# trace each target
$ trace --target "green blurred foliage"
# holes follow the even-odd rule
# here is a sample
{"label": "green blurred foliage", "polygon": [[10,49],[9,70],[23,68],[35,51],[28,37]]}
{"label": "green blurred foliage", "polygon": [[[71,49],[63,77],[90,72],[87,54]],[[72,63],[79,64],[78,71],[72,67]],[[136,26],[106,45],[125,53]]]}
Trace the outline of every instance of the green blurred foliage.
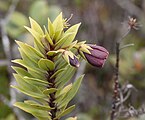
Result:
{"label": "green blurred foliage", "polygon": [[9,6],[9,2],[3,1],[1,0],[0,3],[0,11],[2,12],[6,12]]}
{"label": "green blurred foliage", "polygon": [[77,119],[80,120],[92,120],[89,115],[82,113],[81,115],[81,113],[77,115]]}
{"label": "green blurred foliage", "polygon": [[16,116],[15,118],[14,114],[10,114],[5,118],[0,120],[16,120]]}
{"label": "green blurred foliage", "polygon": [[51,20],[55,20],[53,19],[60,13],[61,9],[57,6],[54,5],[53,7],[53,5],[49,6],[49,5],[46,1],[42,0],[43,1],[37,0],[33,3],[32,4],[29,11],[29,16],[33,18],[34,19],[39,22],[40,25],[45,25],[47,23],[47,19],[49,16]]}
{"label": "green blurred foliage", "polygon": [[7,31],[10,37],[12,37],[14,39],[18,38],[23,34],[25,30],[23,26],[29,25],[28,24],[28,20],[26,16],[21,13],[17,11],[13,13],[8,24],[7,25]]}
{"label": "green blurred foliage", "polygon": [[1,107],[0,116],[0,120],[10,120],[12,119],[7,119],[7,117],[10,118],[9,115],[12,114],[12,110],[6,105],[4,105],[4,104],[0,102],[0,109]]}
{"label": "green blurred foliage", "polygon": [[[1,84],[0,89],[0,94],[2,94],[8,98],[11,97],[9,95],[9,85],[8,74],[6,68],[7,67],[0,67],[0,74],[1,72],[0,77],[0,84],[1,82],[0,86]],[[7,87],[8,89],[6,89]]]}

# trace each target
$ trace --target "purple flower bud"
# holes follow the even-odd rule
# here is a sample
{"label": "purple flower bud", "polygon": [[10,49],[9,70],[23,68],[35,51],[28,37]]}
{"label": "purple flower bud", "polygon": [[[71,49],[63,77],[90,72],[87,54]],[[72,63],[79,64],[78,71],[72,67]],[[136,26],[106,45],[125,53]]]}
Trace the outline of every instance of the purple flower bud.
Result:
{"label": "purple flower bud", "polygon": [[89,45],[92,49],[91,51],[89,48],[89,50],[91,54],[85,53],[84,51],[83,53],[89,63],[94,66],[102,68],[100,67],[104,67],[103,66],[109,54],[109,52],[103,47],[95,45],[89,44],[88,47]]}
{"label": "purple flower bud", "polygon": [[70,65],[71,65],[78,68],[80,65],[80,64],[77,58],[76,59],[75,55],[73,60],[69,55],[69,59]]}

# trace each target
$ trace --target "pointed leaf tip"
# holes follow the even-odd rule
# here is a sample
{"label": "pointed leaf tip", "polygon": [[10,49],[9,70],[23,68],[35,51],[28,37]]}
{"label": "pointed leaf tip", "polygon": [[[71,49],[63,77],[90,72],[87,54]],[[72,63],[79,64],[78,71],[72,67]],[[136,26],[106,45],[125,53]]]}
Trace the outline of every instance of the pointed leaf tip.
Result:
{"label": "pointed leaf tip", "polygon": [[44,35],[43,31],[40,26],[35,20],[30,17],[29,18],[31,26],[31,28],[37,32],[42,35]]}

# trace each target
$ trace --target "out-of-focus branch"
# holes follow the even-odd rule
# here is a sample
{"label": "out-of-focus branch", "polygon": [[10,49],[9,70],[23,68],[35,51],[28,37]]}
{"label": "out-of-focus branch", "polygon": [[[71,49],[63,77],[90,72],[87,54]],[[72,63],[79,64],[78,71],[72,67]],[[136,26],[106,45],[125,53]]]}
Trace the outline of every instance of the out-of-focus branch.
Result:
{"label": "out-of-focus branch", "polygon": [[0,95],[0,101],[4,102],[3,103],[11,108],[12,108],[12,105],[6,97],[2,95]]}
{"label": "out-of-focus branch", "polygon": [[119,69],[120,55],[120,44],[123,39],[129,34],[130,30],[130,28],[116,43],[116,58],[115,71],[114,86],[114,92],[113,97],[112,110],[110,118],[110,120],[114,120],[115,119],[115,115],[117,106],[116,103],[118,102],[119,96]]}
{"label": "out-of-focus branch", "polygon": [[129,0],[114,0],[120,7],[127,11],[131,14],[137,16],[139,18],[141,18],[145,20],[144,12],[136,6],[134,5],[136,4],[132,4],[134,3]]}
{"label": "out-of-focus branch", "polygon": [[8,60],[0,60],[0,66],[7,66],[9,62]]}
{"label": "out-of-focus branch", "polygon": [[130,108],[123,110],[125,111],[121,111],[125,113],[125,116],[124,114],[118,118],[128,119],[132,117],[138,118],[139,116],[145,114],[145,109],[143,108],[137,110],[132,106],[128,107]]}
{"label": "out-of-focus branch", "polygon": [[8,12],[7,12],[5,17],[2,19],[0,19],[0,26],[1,30],[2,42],[4,50],[5,56],[6,54],[6,59],[9,61],[7,65],[9,74],[11,78],[11,70],[10,66],[11,62],[10,63],[11,57],[11,52],[10,45],[10,41],[7,35],[6,26],[7,25],[9,21],[11,16],[15,10],[16,6],[18,2],[18,0],[13,0],[11,5],[8,10]]}
{"label": "out-of-focus branch", "polygon": [[[2,65],[6,65],[7,67],[7,72],[8,70],[10,80],[10,84],[15,84],[15,82],[12,75],[11,66],[11,58],[12,60],[11,51],[10,40],[7,33],[6,26],[8,23],[11,17],[11,16],[15,10],[16,7],[19,1],[20,0],[13,0],[9,8],[7,13],[6,13],[5,17],[0,19],[0,27],[1,31],[0,32],[2,40],[2,43],[5,55],[6,55],[6,60],[1,60],[0,63],[1,67]],[[19,120],[25,120],[21,114],[20,114],[18,110],[13,108],[12,105],[16,100],[16,92],[12,89],[10,87],[10,94],[11,98],[10,101],[6,98],[4,96],[0,96],[0,100],[5,104],[9,106],[11,108],[12,108],[16,115]]]}

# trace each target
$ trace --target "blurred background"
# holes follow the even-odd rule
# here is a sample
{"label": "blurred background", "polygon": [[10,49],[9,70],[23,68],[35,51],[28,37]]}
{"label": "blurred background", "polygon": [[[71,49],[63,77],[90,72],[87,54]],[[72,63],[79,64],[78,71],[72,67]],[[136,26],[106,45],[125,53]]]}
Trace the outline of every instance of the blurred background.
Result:
{"label": "blurred background", "polygon": [[[17,47],[14,40],[19,40],[33,45],[33,39],[31,35],[25,30],[23,26],[29,26],[29,22],[28,17],[30,16],[38,22],[42,26],[47,24],[47,19],[49,16],[52,21],[62,10],[64,17],[69,18],[72,13],[74,17],[70,20],[70,24],[74,24],[80,22],[82,23],[77,36],[76,39],[80,40],[85,40],[89,43],[93,43],[104,46],[110,53],[110,55],[104,67],[100,69],[93,67],[83,62],[81,66],[76,74],[76,76],[82,73],[86,74],[81,87],[76,97],[72,102],[76,104],[76,108],[70,116],[78,116],[78,120],[108,120],[110,115],[111,109],[112,100],[114,71],[115,57],[115,41],[119,39],[123,33],[124,34],[128,27],[126,23],[128,16],[135,17],[142,26],[139,30],[132,30],[128,36],[124,40],[123,44],[132,43],[136,44],[133,46],[125,49],[121,51],[120,66],[120,86],[131,85],[134,87],[133,88],[128,98],[125,102],[125,107],[133,106],[135,110],[143,107],[145,102],[145,0],[0,0],[0,120],[33,120],[34,118],[30,115],[23,112],[13,107],[12,105],[16,100],[19,101],[26,99],[26,96],[10,88],[10,84],[15,84],[15,80],[13,79],[12,74],[11,64],[10,60],[14,59],[19,57],[19,53]],[[145,120],[145,116],[143,114],[137,118],[130,118],[126,120]]]}

